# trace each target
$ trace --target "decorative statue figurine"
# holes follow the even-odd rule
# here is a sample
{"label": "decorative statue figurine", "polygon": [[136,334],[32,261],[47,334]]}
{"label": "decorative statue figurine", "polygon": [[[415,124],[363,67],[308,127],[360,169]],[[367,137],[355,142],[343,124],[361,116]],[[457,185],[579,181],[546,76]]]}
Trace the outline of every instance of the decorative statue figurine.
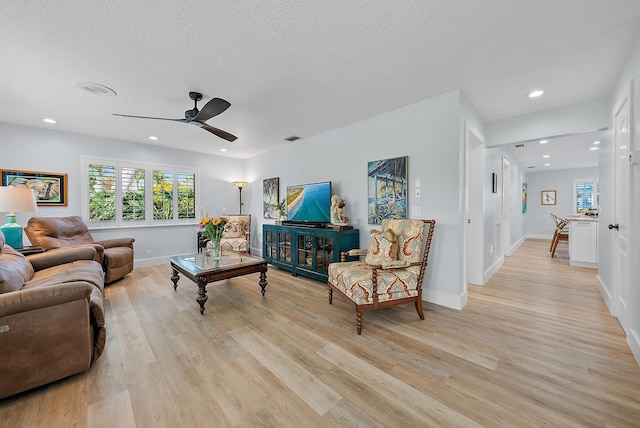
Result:
{"label": "decorative statue figurine", "polygon": [[333,195],[331,198],[331,211],[330,209],[331,217],[331,224],[336,225],[340,225],[342,226],[349,225],[348,217],[343,216],[343,207],[345,206],[345,202],[342,198],[337,195]]}

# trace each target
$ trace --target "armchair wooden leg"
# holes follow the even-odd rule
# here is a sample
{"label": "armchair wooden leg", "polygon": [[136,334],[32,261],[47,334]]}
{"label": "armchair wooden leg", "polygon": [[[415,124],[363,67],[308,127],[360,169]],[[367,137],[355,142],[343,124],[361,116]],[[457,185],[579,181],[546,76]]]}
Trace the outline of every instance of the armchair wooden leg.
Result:
{"label": "armchair wooden leg", "polygon": [[329,304],[332,304],[333,290],[330,285],[329,287],[328,285],[328,298]]}
{"label": "armchair wooden leg", "polygon": [[356,308],[356,315],[357,333],[359,335],[361,335],[362,327],[363,311],[358,308],[357,310]]}
{"label": "armchair wooden leg", "polygon": [[420,298],[419,297],[417,301],[416,299],[415,305],[417,312],[421,320],[424,320],[425,318],[423,312],[422,303],[422,299]]}

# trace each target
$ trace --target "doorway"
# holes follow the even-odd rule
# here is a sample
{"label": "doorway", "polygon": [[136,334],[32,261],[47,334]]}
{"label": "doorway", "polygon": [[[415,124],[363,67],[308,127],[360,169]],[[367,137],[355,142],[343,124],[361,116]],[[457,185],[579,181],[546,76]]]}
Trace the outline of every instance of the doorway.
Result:
{"label": "doorway", "polygon": [[485,161],[485,142],[478,132],[465,121],[465,167],[466,171],[465,194],[465,273],[466,277],[465,284],[484,285],[484,217]]}
{"label": "doorway", "polygon": [[511,219],[511,192],[512,181],[511,172],[511,165],[509,161],[506,157],[503,157],[502,174],[502,214],[501,237],[502,248],[504,256],[509,256],[512,254],[510,241]]}

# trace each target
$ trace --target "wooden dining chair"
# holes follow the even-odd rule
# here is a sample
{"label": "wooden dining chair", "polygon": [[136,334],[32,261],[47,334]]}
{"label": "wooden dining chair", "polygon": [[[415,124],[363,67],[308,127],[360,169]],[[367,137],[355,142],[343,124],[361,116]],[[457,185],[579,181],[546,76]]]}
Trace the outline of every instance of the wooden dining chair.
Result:
{"label": "wooden dining chair", "polygon": [[550,247],[551,257],[553,258],[559,241],[567,241],[568,243],[569,237],[568,220],[560,217],[553,213],[550,214],[555,224],[555,229],[553,237],[551,243]]}

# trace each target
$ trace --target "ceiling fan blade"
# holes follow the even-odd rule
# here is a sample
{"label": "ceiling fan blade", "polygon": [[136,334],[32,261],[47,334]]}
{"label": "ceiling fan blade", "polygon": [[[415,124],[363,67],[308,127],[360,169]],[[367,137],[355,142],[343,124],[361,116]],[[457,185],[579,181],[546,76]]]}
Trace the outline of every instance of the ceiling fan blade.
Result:
{"label": "ceiling fan blade", "polygon": [[116,114],[112,114],[115,116],[127,117],[132,118],[152,119],[153,120],[163,120],[170,121],[183,122],[187,123],[188,121],[185,119],[178,119],[164,118],[152,117],[138,116],[132,115]]}
{"label": "ceiling fan blade", "polygon": [[210,132],[219,137],[231,142],[236,141],[237,137],[227,132],[214,127],[210,126],[206,124],[202,123],[200,127]]}
{"label": "ceiling fan blade", "polygon": [[199,122],[205,122],[209,119],[215,116],[220,114],[230,107],[230,103],[223,99],[217,98],[213,98],[201,109],[197,115],[193,120]]}

